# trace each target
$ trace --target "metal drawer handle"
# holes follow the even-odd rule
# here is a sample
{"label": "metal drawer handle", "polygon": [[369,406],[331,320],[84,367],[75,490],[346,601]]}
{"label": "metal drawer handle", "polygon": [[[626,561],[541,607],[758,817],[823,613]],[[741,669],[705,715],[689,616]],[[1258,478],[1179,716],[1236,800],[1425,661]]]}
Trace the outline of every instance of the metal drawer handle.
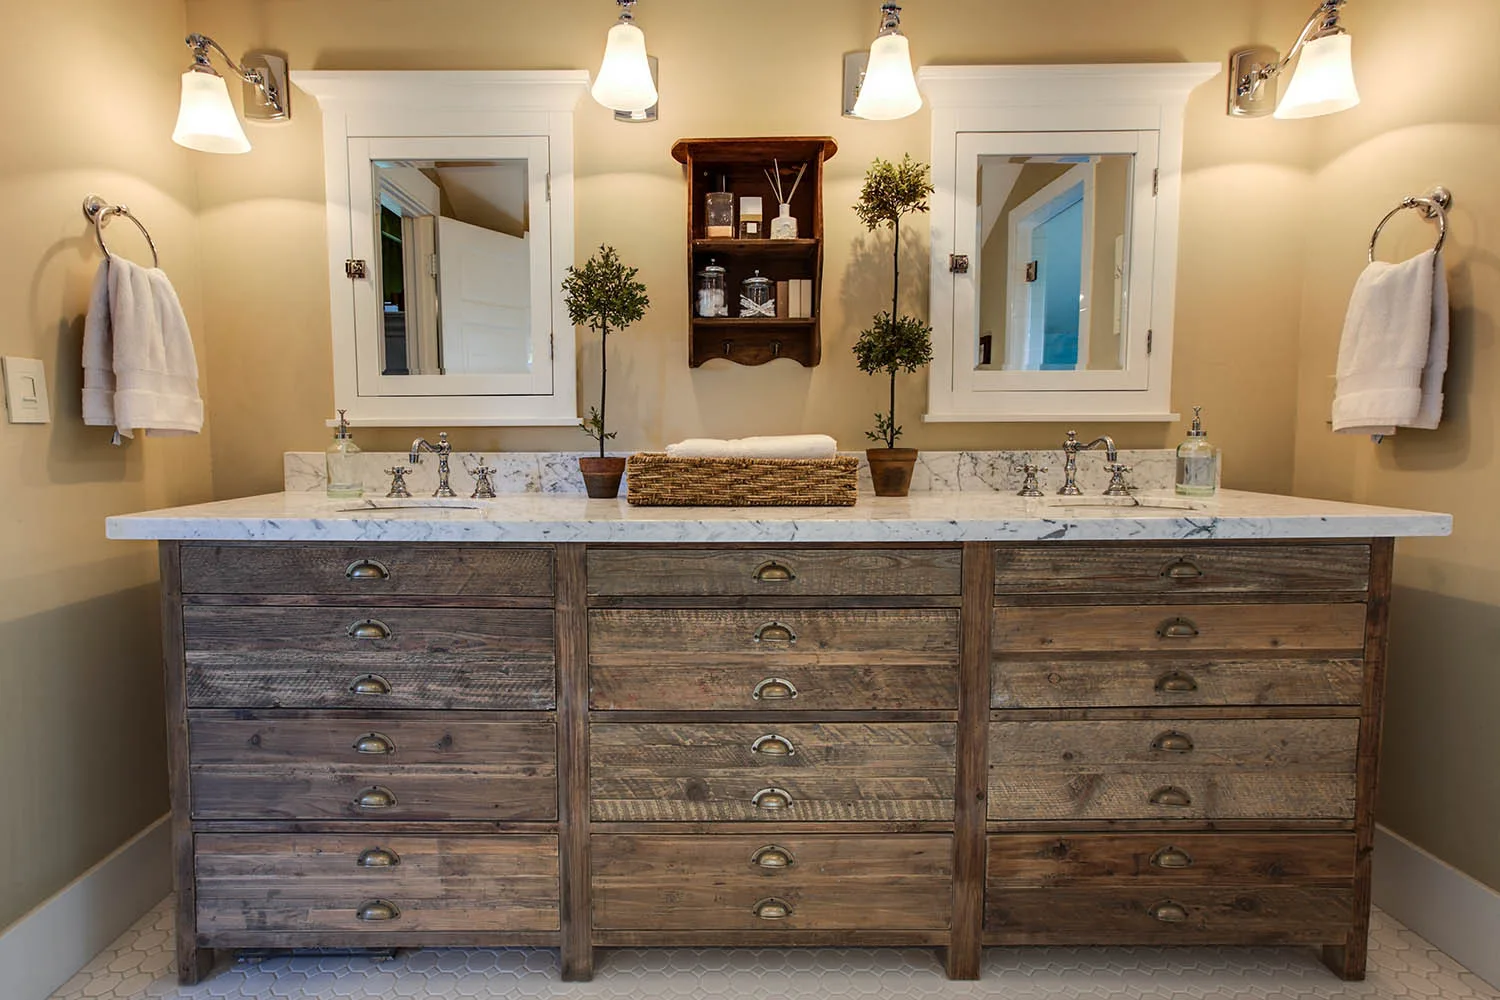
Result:
{"label": "metal drawer handle", "polygon": [[1192,693],[1198,691],[1198,684],[1192,676],[1179,671],[1171,671],[1164,674],[1156,681],[1155,688],[1158,692],[1171,693]]}
{"label": "metal drawer handle", "polygon": [[794,755],[796,751],[792,743],[785,737],[775,734],[769,734],[758,738],[752,744],[751,749],[752,753],[768,756],[787,757]]}
{"label": "metal drawer handle", "polygon": [[1194,745],[1190,737],[1179,732],[1169,731],[1159,735],[1152,741],[1151,748],[1155,751],[1177,753],[1188,753],[1194,750]]}
{"label": "metal drawer handle", "polygon": [[356,918],[361,921],[368,922],[377,922],[392,921],[400,918],[400,910],[394,903],[381,899],[375,899],[362,904],[356,911]]}
{"label": "metal drawer handle", "polygon": [[1186,852],[1174,846],[1167,846],[1159,849],[1151,856],[1150,865],[1162,869],[1186,869],[1193,865],[1194,859]]}
{"label": "metal drawer handle", "polygon": [[1156,633],[1159,638],[1166,639],[1193,638],[1200,635],[1200,631],[1196,624],[1189,619],[1182,617],[1175,617],[1163,621],[1156,629]]}
{"label": "metal drawer handle", "polygon": [[791,628],[782,623],[775,621],[770,621],[757,628],[752,638],[755,643],[784,643],[789,645],[797,643],[797,636]]}
{"label": "metal drawer handle", "polygon": [[760,848],[751,855],[751,864],[763,870],[782,870],[792,867],[796,862],[790,851],[777,845],[772,844]]}
{"label": "metal drawer handle", "polygon": [[369,618],[351,624],[347,630],[348,637],[358,640],[386,640],[391,638],[392,632],[389,626],[377,619]]}
{"label": "metal drawer handle", "polygon": [[1164,786],[1151,793],[1149,800],[1151,805],[1183,808],[1192,805],[1191,795],[1183,789],[1173,786]]}
{"label": "metal drawer handle", "polygon": [[753,806],[770,811],[778,811],[788,809],[792,806],[792,799],[789,793],[782,789],[774,787],[762,788],[752,796],[751,802]]}
{"label": "metal drawer handle", "polygon": [[1180,904],[1169,901],[1162,901],[1151,906],[1148,910],[1148,914],[1158,921],[1165,923],[1180,923],[1188,921],[1188,911]]}
{"label": "metal drawer handle", "polygon": [[368,848],[360,854],[356,862],[356,867],[369,869],[390,868],[398,866],[401,862],[400,857],[392,850],[380,847]]}
{"label": "metal drawer handle", "polygon": [[361,791],[353,800],[353,804],[359,809],[386,809],[396,806],[398,800],[392,791],[382,786],[374,785]]}
{"label": "metal drawer handle", "polygon": [[787,583],[797,580],[796,574],[787,566],[773,560],[763,564],[756,569],[753,575],[755,581],[762,583]]}
{"label": "metal drawer handle", "polygon": [[1194,562],[1184,557],[1179,557],[1165,567],[1162,571],[1161,576],[1175,581],[1183,581],[1201,578],[1204,574],[1201,568]]}
{"label": "metal drawer handle", "polygon": [[752,908],[754,915],[763,920],[782,920],[790,917],[793,912],[791,905],[786,900],[775,897],[770,897],[757,901]]}
{"label": "metal drawer handle", "polygon": [[358,738],[353,744],[353,748],[358,754],[375,755],[387,755],[395,752],[396,747],[390,738],[377,732],[372,732]]}
{"label": "metal drawer handle", "polygon": [[352,581],[380,581],[390,579],[390,571],[385,565],[377,560],[365,558],[357,560],[348,565],[345,571],[346,578]]}
{"label": "metal drawer handle", "polygon": [[751,693],[752,699],[760,701],[775,701],[796,699],[799,692],[792,682],[782,678],[770,677],[762,680],[755,685]]}
{"label": "metal drawer handle", "polygon": [[348,689],[352,694],[360,696],[380,696],[389,695],[392,691],[392,686],[388,680],[378,674],[368,673],[359,676],[350,684]]}

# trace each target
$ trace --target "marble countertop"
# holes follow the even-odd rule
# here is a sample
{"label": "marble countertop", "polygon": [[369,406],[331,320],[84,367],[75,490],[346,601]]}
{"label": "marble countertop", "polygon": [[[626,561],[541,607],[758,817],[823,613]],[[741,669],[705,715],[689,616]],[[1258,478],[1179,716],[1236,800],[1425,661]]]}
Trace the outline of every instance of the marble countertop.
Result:
{"label": "marble countertop", "polygon": [[861,496],[857,506],[842,508],[661,508],[629,506],[624,500],[591,500],[575,494],[505,495],[495,500],[333,500],[319,494],[281,493],[108,518],[106,535],[113,539],[251,541],[488,542],[838,543],[1096,540],[1246,539],[1304,539],[1449,535],[1453,523],[1450,515],[1225,490],[1212,500],[1190,502],[1161,493],[1141,494],[1140,505],[1097,497],[1027,499],[1000,493],[926,492],[899,499]]}

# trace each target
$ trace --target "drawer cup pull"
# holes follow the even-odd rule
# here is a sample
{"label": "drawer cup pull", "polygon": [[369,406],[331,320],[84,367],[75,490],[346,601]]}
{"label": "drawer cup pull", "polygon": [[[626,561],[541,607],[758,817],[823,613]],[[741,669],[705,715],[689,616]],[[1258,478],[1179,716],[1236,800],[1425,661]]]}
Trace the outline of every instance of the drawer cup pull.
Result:
{"label": "drawer cup pull", "polygon": [[352,581],[378,581],[389,580],[391,575],[389,570],[383,563],[373,559],[359,559],[348,565],[345,571],[346,578]]}
{"label": "drawer cup pull", "polygon": [[393,868],[401,863],[400,857],[392,850],[380,847],[365,849],[359,856],[355,865],[360,868],[373,869]]}
{"label": "drawer cup pull", "polygon": [[773,871],[783,870],[792,867],[796,862],[790,851],[777,845],[771,844],[758,849],[751,857],[751,864],[761,869]]}
{"label": "drawer cup pull", "polygon": [[389,681],[380,675],[371,673],[361,675],[351,682],[348,689],[353,694],[359,696],[385,696],[391,693],[392,687]]}
{"label": "drawer cup pull", "polygon": [[788,918],[792,915],[792,907],[786,900],[775,897],[769,897],[756,902],[752,908],[752,912],[759,918],[765,920],[780,920]]}
{"label": "drawer cup pull", "polygon": [[1183,693],[1193,693],[1198,691],[1198,684],[1192,676],[1179,671],[1172,671],[1162,675],[1156,682],[1155,689],[1159,692],[1176,694]]}
{"label": "drawer cup pull", "polygon": [[775,621],[770,621],[757,628],[752,638],[754,643],[796,644],[797,636],[791,628],[782,623]]}
{"label": "drawer cup pull", "polygon": [[1150,860],[1151,865],[1157,868],[1172,870],[1186,869],[1192,866],[1194,862],[1193,858],[1186,852],[1174,846],[1169,846],[1158,849],[1152,856]]}
{"label": "drawer cup pull", "polygon": [[1185,790],[1174,786],[1164,786],[1152,792],[1149,798],[1150,805],[1183,808],[1191,806],[1192,802],[1191,797]]}
{"label": "drawer cup pull", "polygon": [[1163,621],[1156,629],[1157,637],[1164,639],[1176,639],[1193,638],[1200,635],[1200,630],[1193,621],[1183,617],[1175,617]]}
{"label": "drawer cup pull", "polygon": [[795,581],[797,578],[794,572],[788,567],[773,560],[763,564],[756,569],[753,575],[755,581],[762,583],[787,583]]}
{"label": "drawer cup pull", "polygon": [[762,680],[755,685],[751,693],[753,699],[759,701],[778,701],[795,699],[798,695],[798,690],[792,682],[782,678],[770,677]]}
{"label": "drawer cup pull", "polygon": [[759,790],[752,797],[751,802],[754,807],[771,811],[779,811],[789,809],[792,804],[792,799],[789,793],[781,788],[770,787]]}
{"label": "drawer cup pull", "polygon": [[1190,737],[1179,732],[1169,731],[1159,735],[1153,740],[1151,747],[1153,751],[1176,753],[1188,753],[1194,750],[1194,745]]}
{"label": "drawer cup pull", "polygon": [[377,619],[369,618],[351,624],[347,630],[348,637],[358,640],[386,640],[391,638],[392,632],[389,626]]}
{"label": "drawer cup pull", "polygon": [[352,748],[359,754],[372,755],[387,755],[395,752],[395,745],[389,737],[376,732],[372,732],[358,738],[354,743]]}
{"label": "drawer cup pull", "polygon": [[368,922],[383,922],[397,920],[400,916],[400,911],[394,903],[381,899],[375,899],[362,904],[356,911],[356,918],[361,921]]}
{"label": "drawer cup pull", "polygon": [[1183,581],[1197,579],[1204,576],[1202,569],[1195,563],[1186,558],[1178,558],[1166,566],[1161,573],[1162,577],[1176,581]]}
{"label": "drawer cup pull", "polygon": [[1182,923],[1188,920],[1187,910],[1180,904],[1169,901],[1162,901],[1151,906],[1147,912],[1156,920],[1163,923]]}
{"label": "drawer cup pull", "polygon": [[751,752],[764,756],[787,757],[794,755],[796,751],[792,743],[785,737],[775,734],[769,734],[758,738],[752,743]]}
{"label": "drawer cup pull", "polygon": [[357,808],[369,810],[387,809],[396,806],[398,801],[393,792],[387,788],[376,785],[363,790],[354,798],[353,803]]}

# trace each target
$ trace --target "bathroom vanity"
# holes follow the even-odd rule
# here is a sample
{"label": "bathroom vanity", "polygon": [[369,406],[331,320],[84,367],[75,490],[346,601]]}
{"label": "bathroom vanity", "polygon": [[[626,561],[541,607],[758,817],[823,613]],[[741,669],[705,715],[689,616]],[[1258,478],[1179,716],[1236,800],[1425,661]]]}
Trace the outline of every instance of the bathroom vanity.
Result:
{"label": "bathroom vanity", "polygon": [[579,498],[522,496],[449,508],[382,505],[286,494],[110,519],[111,537],[160,540],[176,860],[179,977],[193,983],[210,970],[213,949],[337,946],[529,945],[561,948],[566,979],[588,979],[596,946],[940,946],[952,978],[977,978],[983,945],[1310,944],[1345,978],[1363,977],[1370,899],[1371,845],[1394,536],[1447,534],[1447,516],[1230,492],[1200,511],[935,492],[829,510],[650,510]]}

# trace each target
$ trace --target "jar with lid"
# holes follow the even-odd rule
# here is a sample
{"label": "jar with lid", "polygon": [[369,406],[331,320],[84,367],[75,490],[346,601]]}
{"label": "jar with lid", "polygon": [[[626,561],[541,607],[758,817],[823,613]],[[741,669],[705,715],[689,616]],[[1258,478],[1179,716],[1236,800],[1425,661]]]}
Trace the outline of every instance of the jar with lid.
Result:
{"label": "jar with lid", "polygon": [[753,275],[743,280],[740,302],[740,316],[746,318],[776,318],[776,307],[771,279],[761,276],[757,269]]}
{"label": "jar with lid", "polygon": [[704,318],[728,317],[726,269],[710,259],[709,264],[698,273],[697,298],[697,316]]}

